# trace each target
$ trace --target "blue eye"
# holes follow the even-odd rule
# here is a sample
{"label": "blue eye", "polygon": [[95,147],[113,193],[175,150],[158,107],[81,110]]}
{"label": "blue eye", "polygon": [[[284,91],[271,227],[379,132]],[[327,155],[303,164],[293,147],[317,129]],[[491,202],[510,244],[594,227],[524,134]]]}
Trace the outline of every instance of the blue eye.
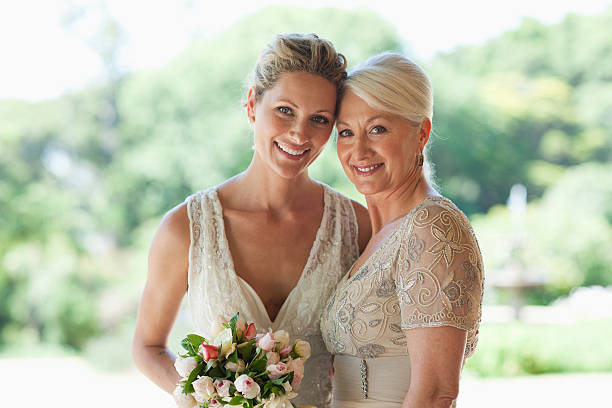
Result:
{"label": "blue eye", "polygon": [[316,115],[312,117],[312,119],[313,121],[319,124],[325,124],[329,123],[329,119],[324,116],[320,115]]}
{"label": "blue eye", "polygon": [[387,129],[382,126],[374,126],[371,130],[370,132],[374,134],[379,134],[383,133],[387,131]]}
{"label": "blue eye", "polygon": [[288,107],[284,106],[282,106],[277,108],[280,112],[287,115],[292,113],[292,109]]}
{"label": "blue eye", "polygon": [[339,137],[346,137],[353,136],[353,134],[350,130],[346,129],[338,132]]}

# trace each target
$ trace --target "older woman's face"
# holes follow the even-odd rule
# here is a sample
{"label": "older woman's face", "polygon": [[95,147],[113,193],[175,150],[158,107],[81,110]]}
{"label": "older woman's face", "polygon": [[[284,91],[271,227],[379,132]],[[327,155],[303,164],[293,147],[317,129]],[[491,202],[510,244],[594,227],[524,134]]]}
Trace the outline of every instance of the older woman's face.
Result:
{"label": "older woman's face", "polygon": [[337,120],[338,139],[337,146],[338,156],[345,172],[358,191],[365,195],[371,195],[381,193],[391,193],[416,180],[421,174],[421,167],[417,165],[416,157],[423,149],[427,141],[429,133],[427,126],[415,125],[405,118],[372,108],[362,99],[349,90],[344,96],[340,105]]}

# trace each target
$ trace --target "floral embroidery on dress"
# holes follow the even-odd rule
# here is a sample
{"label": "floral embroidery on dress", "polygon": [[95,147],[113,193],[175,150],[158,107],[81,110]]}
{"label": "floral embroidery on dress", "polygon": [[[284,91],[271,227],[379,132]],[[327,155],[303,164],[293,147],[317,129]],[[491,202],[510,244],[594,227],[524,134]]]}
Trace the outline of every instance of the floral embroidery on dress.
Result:
{"label": "floral embroidery on dress", "polygon": [[454,256],[454,252],[458,252],[462,251],[462,247],[458,243],[454,241],[455,235],[455,231],[452,226],[446,231],[444,231],[433,223],[431,229],[433,235],[438,239],[438,242],[433,245],[428,251],[435,254],[442,252],[444,256],[447,266],[450,266],[453,260]]}
{"label": "floral embroidery on dress", "polygon": [[477,332],[481,315],[481,307],[484,284],[481,255],[476,238],[466,217],[453,203],[444,198],[430,197],[417,206],[404,219],[401,224],[362,265],[352,278],[342,280],[329,300],[326,309],[331,311],[323,316],[321,326],[328,349],[333,352],[364,358],[407,355],[408,351],[404,330],[421,327],[454,326],[468,331],[465,357],[472,355],[477,341]]}
{"label": "floral embroidery on dress", "polygon": [[375,358],[384,353],[385,351],[385,347],[381,345],[377,344],[366,344],[364,345],[359,347],[358,352],[360,357],[365,358]]}

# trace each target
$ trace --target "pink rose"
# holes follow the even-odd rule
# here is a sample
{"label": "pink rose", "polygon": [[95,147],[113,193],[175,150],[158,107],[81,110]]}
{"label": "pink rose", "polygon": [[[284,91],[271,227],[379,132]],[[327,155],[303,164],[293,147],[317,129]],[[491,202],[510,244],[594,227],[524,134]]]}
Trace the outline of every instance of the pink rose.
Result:
{"label": "pink rose", "polygon": [[198,363],[196,361],[194,357],[188,357],[184,358],[179,356],[175,359],[174,366],[176,370],[181,377],[188,377],[190,374],[196,367]]}
{"label": "pink rose", "polygon": [[269,377],[273,379],[276,379],[289,372],[287,364],[280,362],[279,363],[268,365],[266,368],[267,371],[269,371]]}
{"label": "pink rose", "polygon": [[259,339],[258,344],[259,348],[266,351],[271,351],[274,349],[275,345],[274,335],[270,332],[269,332]]}
{"label": "pink rose", "polygon": [[298,374],[303,377],[304,373],[304,360],[303,360],[299,358],[291,360],[287,363],[288,372],[292,371],[296,374]]}
{"label": "pink rose", "polygon": [[225,404],[221,402],[215,398],[213,398],[208,401],[209,405],[208,404],[209,408],[223,408]]}
{"label": "pink rose", "polygon": [[218,357],[218,353],[219,353],[218,347],[211,345],[203,343],[202,343],[200,347],[200,351],[202,354],[204,361],[207,361],[214,360]]}
{"label": "pink rose", "polygon": [[280,362],[280,357],[278,353],[273,351],[269,351],[266,353],[267,363],[269,365],[275,364],[279,362]]}
{"label": "pink rose", "polygon": [[241,374],[235,381],[235,386],[237,390],[241,393],[243,397],[248,399],[252,399],[258,396],[260,391],[260,386],[252,378],[245,374]]}
{"label": "pink rose", "polygon": [[303,378],[303,374],[299,374],[295,372],[294,371],[294,376],[291,386],[295,391],[299,391],[300,386]]}
{"label": "pink rose", "polygon": [[246,340],[250,340],[256,337],[256,328],[254,324],[255,323],[250,323],[246,329],[244,333]]}
{"label": "pink rose", "polygon": [[283,358],[289,355],[291,351],[291,347],[289,346],[285,347],[280,351],[280,354]]}
{"label": "pink rose", "polygon": [[215,382],[215,387],[219,396],[224,397],[229,397],[229,391],[230,387],[232,384],[232,382],[228,380],[218,380],[216,381]]}

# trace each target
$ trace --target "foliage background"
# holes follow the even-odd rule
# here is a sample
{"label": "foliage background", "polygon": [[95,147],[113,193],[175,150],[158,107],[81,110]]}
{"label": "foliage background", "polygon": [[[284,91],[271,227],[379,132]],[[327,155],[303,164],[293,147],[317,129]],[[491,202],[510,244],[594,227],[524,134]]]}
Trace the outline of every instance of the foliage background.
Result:
{"label": "foliage background", "polygon": [[[0,100],[0,354],[7,356],[47,352],[106,356],[104,364],[114,368],[129,365],[129,348],[138,299],[146,274],[146,252],[154,230],[162,215],[194,191],[216,184],[246,168],[252,155],[249,128],[241,103],[246,91],[245,79],[260,50],[279,32],[314,32],[333,41],[352,65],[371,55],[388,50],[410,54],[410,46],[401,41],[394,27],[367,9],[351,10],[270,7],[243,18],[221,34],[194,41],[181,55],[162,68],[125,73],[118,64],[117,53],[121,46],[121,26],[104,12],[89,41],[106,65],[106,83],[42,102]],[[547,285],[527,294],[529,303],[547,305],[579,286],[612,285],[612,48],[609,33],[612,11],[596,16],[569,15],[558,24],[547,25],[526,18],[519,27],[477,46],[464,46],[420,62],[433,79],[436,97],[432,157],[442,192],[457,203],[472,219],[484,252],[488,284],[496,282],[510,263],[518,261],[526,269],[537,270]],[[482,354],[474,357],[473,371],[481,375],[510,375],[559,371],[612,370],[611,354],[593,366],[530,361],[515,346],[529,340],[544,348],[560,333],[574,332],[573,327],[549,327],[551,334],[541,334],[542,329],[517,322],[511,327],[484,326],[497,336],[481,339]],[[347,180],[336,159],[333,141],[312,168],[311,175],[355,198],[361,199]],[[529,203],[518,232],[505,204],[510,188],[518,182],[527,187]],[[610,337],[597,323],[585,323],[577,331]],[[494,353],[514,361],[529,361],[508,369],[503,361],[493,367]],[[507,300],[489,287],[485,303],[494,304]],[[552,359],[562,360],[566,347],[559,347]],[[178,337],[189,324],[179,318]],[[567,347],[584,341],[577,336]]]}

